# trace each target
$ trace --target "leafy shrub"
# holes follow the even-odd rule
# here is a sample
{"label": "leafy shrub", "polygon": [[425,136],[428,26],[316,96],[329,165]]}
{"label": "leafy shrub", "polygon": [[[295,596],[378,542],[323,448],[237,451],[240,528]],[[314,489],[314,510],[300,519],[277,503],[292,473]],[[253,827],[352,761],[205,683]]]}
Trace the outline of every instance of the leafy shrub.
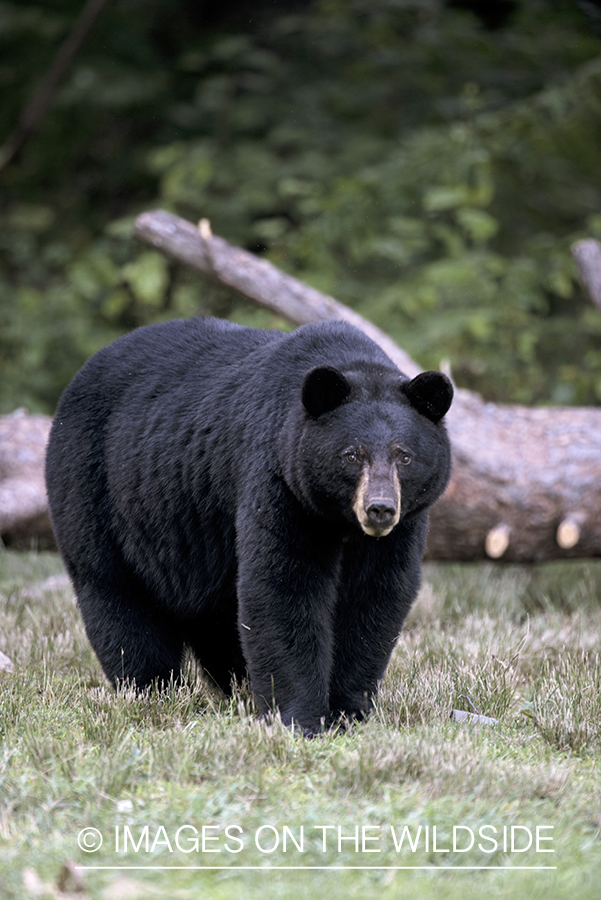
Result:
{"label": "leafy shrub", "polygon": [[[183,22],[190,5],[153,1],[143,22],[131,4],[107,10],[72,71],[39,135],[28,145],[20,163],[5,172],[5,201],[0,210],[0,406],[51,410],[62,387],[92,350],[135,325],[199,312],[230,316],[246,322],[273,323],[225,290],[216,289],[130,239],[134,213],[159,204],[193,220],[210,218],[214,232],[257,253],[355,308],[385,329],[425,367],[448,360],[458,383],[481,391],[488,399],[523,402],[596,403],[601,399],[601,318],[578,286],[569,247],[578,236],[601,236],[599,176],[601,72],[597,41],[576,4],[521,0],[511,21],[491,33],[469,14],[433,0],[323,0],[294,15],[283,11],[257,21],[251,31]],[[0,51],[6,51],[5,80],[42,65],[75,11],[71,0],[61,0],[61,15],[2,4]],[[19,91],[0,116],[7,132],[24,97]]]}

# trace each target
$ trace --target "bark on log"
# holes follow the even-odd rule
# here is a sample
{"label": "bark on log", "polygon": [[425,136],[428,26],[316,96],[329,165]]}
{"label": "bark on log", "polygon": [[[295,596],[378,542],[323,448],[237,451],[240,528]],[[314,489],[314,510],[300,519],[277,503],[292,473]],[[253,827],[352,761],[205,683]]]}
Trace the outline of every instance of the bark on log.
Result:
{"label": "bark on log", "polygon": [[[487,403],[475,393],[459,390],[447,419],[453,450],[453,476],[445,494],[432,510],[428,554],[429,559],[474,560],[492,558],[514,562],[530,562],[560,558],[601,557],[601,408],[535,408]],[[200,228],[162,210],[141,214],[136,223],[136,234],[141,240],[298,324],[337,318],[348,320],[369,334],[401,369],[412,378],[420,367],[384,333],[342,304],[280,271],[273,265],[213,235],[205,219]]]}
{"label": "bark on log", "polygon": [[29,549],[33,546],[40,549],[55,549],[55,543],[49,516],[44,479],[44,464],[45,450],[51,424],[50,416],[30,415],[18,409],[14,414],[0,417],[0,535],[4,545],[19,549]]}

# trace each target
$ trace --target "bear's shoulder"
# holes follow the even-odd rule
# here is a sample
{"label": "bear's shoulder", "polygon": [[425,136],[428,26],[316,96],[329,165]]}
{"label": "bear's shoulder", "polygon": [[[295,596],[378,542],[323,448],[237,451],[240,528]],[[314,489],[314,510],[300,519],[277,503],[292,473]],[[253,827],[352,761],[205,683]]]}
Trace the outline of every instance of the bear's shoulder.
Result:
{"label": "bear's shoulder", "polygon": [[344,321],[334,320],[325,322],[306,324],[285,335],[283,340],[270,351],[273,358],[274,367],[285,366],[288,373],[303,377],[310,369],[321,366],[329,366],[334,367],[345,373],[355,372],[360,377],[363,372],[368,378],[377,372],[383,377],[389,377],[397,381],[406,377],[374,341],[354,326]]}

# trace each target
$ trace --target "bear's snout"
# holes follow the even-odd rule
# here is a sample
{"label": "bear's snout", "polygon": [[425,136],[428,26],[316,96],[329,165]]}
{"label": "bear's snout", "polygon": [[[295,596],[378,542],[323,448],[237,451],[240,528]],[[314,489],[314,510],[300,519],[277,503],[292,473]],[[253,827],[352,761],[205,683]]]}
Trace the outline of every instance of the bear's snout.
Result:
{"label": "bear's snout", "polygon": [[363,469],[356,493],[353,509],[363,531],[370,536],[383,537],[390,533],[400,519],[401,497],[401,486],[395,466],[365,465]]}

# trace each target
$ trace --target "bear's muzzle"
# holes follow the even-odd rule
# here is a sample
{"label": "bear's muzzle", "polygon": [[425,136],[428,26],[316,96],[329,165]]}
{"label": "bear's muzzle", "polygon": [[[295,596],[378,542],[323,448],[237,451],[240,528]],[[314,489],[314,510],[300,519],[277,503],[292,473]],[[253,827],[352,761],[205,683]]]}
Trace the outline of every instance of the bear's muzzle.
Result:
{"label": "bear's muzzle", "polygon": [[363,467],[353,506],[354,512],[363,531],[367,534],[374,537],[382,537],[388,535],[399,522],[401,505],[401,485],[395,464],[378,463],[374,464],[366,463]]}

